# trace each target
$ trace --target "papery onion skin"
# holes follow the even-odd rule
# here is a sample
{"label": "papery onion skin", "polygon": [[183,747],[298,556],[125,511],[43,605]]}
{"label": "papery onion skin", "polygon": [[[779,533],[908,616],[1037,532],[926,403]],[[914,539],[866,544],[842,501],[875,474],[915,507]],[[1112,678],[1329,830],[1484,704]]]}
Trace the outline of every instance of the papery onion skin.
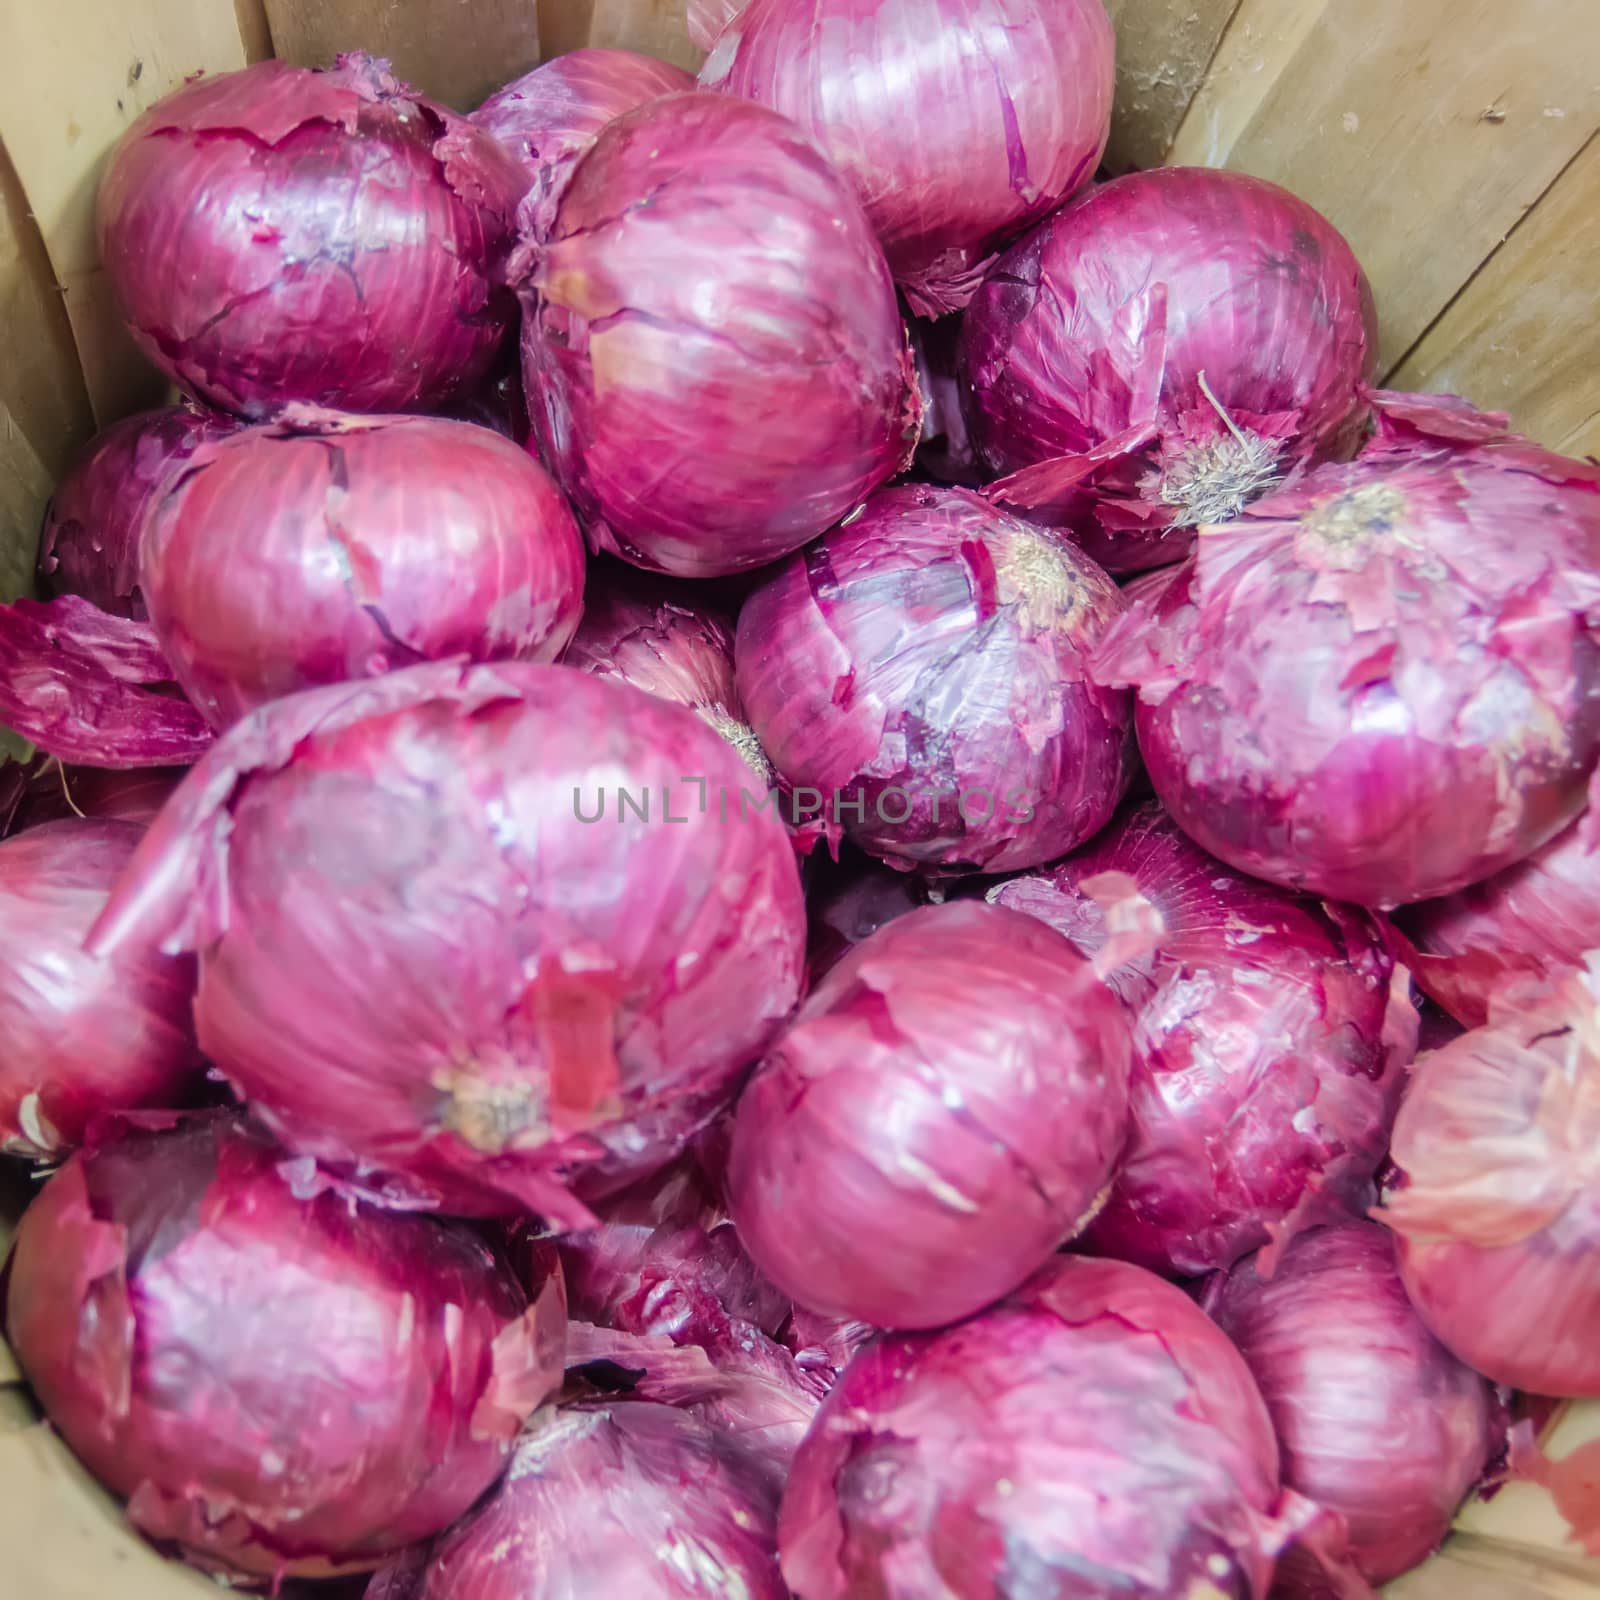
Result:
{"label": "papery onion skin", "polygon": [[[1235,172],[1175,166],[1132,174],[1097,187],[1038,227],[1002,257],[972,301],[963,323],[963,368],[970,386],[969,421],[979,453],[1005,482],[989,491],[1018,506],[1054,507],[1093,557],[1117,574],[1181,560],[1192,544],[1191,524],[1224,520],[1274,479],[1305,463],[1353,454],[1367,410],[1358,388],[1377,368],[1376,324],[1370,287],[1346,241],[1317,211],[1276,185]],[[1245,453],[1218,408],[1255,444]]]}
{"label": "papery onion skin", "polygon": [[932,318],[960,308],[972,295],[999,246],[1058,207],[1092,177],[1107,144],[1114,86],[1114,35],[1102,0],[973,0],[959,6],[932,0],[888,6],[876,0],[750,0],[724,28],[700,75],[701,84],[761,102],[796,120],[845,176],[862,203],[913,310]]}
{"label": "papery onion skin", "polygon": [[1113,582],[1069,544],[961,489],[908,486],[881,491],[854,518],[787,564],[742,607],[736,639],[738,681],[754,730],[783,779],[815,792],[831,830],[895,866],[996,872],[1040,864],[1084,841],[1110,819],[1135,770],[1128,698],[1089,679],[1088,658],[1124,606]]}
{"label": "papery onion skin", "polygon": [[560,1379],[563,1316],[556,1284],[532,1307],[503,1260],[463,1226],[384,1212],[329,1189],[296,1195],[280,1149],[227,1112],[110,1126],[52,1179],[21,1220],[8,1282],[7,1337],[53,1424],[145,1533],[223,1571],[277,1577],[369,1568],[389,1552],[439,1531],[472,1504],[506,1467],[519,1426]]}
{"label": "papery onion skin", "polygon": [[149,514],[142,566],[143,587],[157,634],[185,693],[218,728],[285,694],[437,658],[554,660],[567,645],[581,612],[585,557],[580,533],[558,489],[527,452],[487,428],[437,417],[370,417],[292,407],[283,420],[246,429],[198,451]]}
{"label": "papery onion skin", "polygon": [[861,1351],[828,1398],[798,1456],[779,1516],[783,1570],[793,1590],[808,1600],[921,1600],[930,1595],[1030,1596],[1030,1600],[1110,1600],[1123,1596],[1263,1598],[1283,1540],[1277,1446],[1265,1406],[1244,1362],[1214,1324],[1179,1290],[1131,1264],[1059,1256],[1008,1300],[981,1316],[935,1334],[885,1334]]}
{"label": "papery onion skin", "polygon": [[[920,403],[903,325],[884,258],[853,195],[794,125],[762,107],[729,97],[695,93],[663,97],[607,125],[572,175],[546,243],[533,252],[524,286],[523,362],[530,413],[542,452],[571,498],[593,546],[643,567],[696,578],[732,573],[774,561],[819,534],[909,461],[920,427]],[[764,219],[755,231],[732,219],[751,215]]]}
{"label": "papery onion skin", "polygon": [[383,61],[347,54],[333,70],[312,71],[273,60],[187,84],[144,114],[117,145],[100,185],[98,212],[100,255],[135,341],[145,356],[188,392],[242,416],[263,417],[292,400],[372,412],[426,409],[477,387],[515,317],[503,271],[525,178],[514,157],[488,134],[396,81]]}
{"label": "papery onion skin", "polygon": [[202,953],[196,1017],[205,1052],[292,1146],[331,1163],[390,1173],[410,1200],[471,1214],[535,1211],[562,1227],[593,1221],[574,1189],[598,1197],[666,1164],[721,1108],[797,997],[803,959],[803,906],[789,836],[771,812],[698,810],[699,784],[736,795],[750,776],[737,755],[687,710],[559,666],[437,664],[278,700],[226,733],[165,809],[96,935],[103,947],[147,930]]}
{"label": "papery onion skin", "polygon": [[1123,1009],[1064,938],[1029,917],[976,902],[952,902],[899,917],[858,946],[825,977],[774,1046],[738,1101],[728,1179],[728,1201],[740,1237],[758,1267],[802,1307],[882,1327],[932,1327],[972,1313],[1012,1290],[1088,1220],[1101,1202],[1126,1139],[1130,1042]]}
{"label": "papery onion skin", "polygon": [[[1352,1221],[1302,1234],[1289,1245],[1267,1277],[1253,1256],[1207,1285],[1204,1307],[1239,1349],[1260,1387],[1282,1447],[1284,1484],[1343,1517],[1353,1564],[1372,1583],[1383,1583],[1421,1563],[1444,1540],[1458,1505],[1482,1475],[1498,1445],[1499,1411],[1489,1385],[1440,1345],[1414,1312],[1399,1277],[1392,1235],[1375,1223]],[[1316,1596],[1327,1592],[1296,1551],[1280,1567],[1277,1586],[1285,1595]]]}
{"label": "papery onion skin", "polygon": [[1134,1020],[1133,1135],[1110,1197],[1084,1238],[1088,1248],[1170,1274],[1198,1276],[1309,1222],[1359,1212],[1376,1198],[1372,1178],[1384,1152],[1414,1039],[1389,1012],[1393,964],[1374,919],[1349,907],[1327,907],[1230,870],[1191,843],[1153,801],[1130,807],[1089,845],[1056,865],[991,889],[989,900],[1040,917],[1093,959],[1100,956],[1117,923],[1100,901],[1104,874],[1119,873],[1157,921],[1156,948],[1115,966],[1106,979],[1131,1009]]}
{"label": "papery onion skin", "polygon": [[143,830],[133,822],[68,819],[37,825],[0,844],[0,1035],[0,1150],[51,1160],[79,1145],[91,1120],[102,1111],[183,1104],[203,1069],[190,1014],[196,981],[192,957],[163,955],[151,945],[129,948],[113,958],[94,958],[82,949],[85,938],[139,842]]}

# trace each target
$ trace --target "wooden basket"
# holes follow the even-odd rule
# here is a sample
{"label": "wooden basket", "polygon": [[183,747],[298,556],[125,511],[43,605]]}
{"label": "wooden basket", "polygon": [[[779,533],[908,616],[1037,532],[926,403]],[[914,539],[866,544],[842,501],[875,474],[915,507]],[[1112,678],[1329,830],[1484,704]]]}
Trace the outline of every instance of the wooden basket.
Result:
{"label": "wooden basket", "polygon": [[[1169,161],[1225,165],[1282,182],[1323,211],[1349,238],[1377,290],[1386,378],[1398,388],[1451,390],[1512,414],[1521,430],[1570,455],[1600,451],[1600,0],[1107,0],[1119,34],[1119,97],[1108,161],[1117,170]],[[161,398],[162,386],[122,332],[93,248],[93,197],[103,158],[132,119],[194,73],[224,71],[270,55],[319,66],[347,48],[388,55],[400,76],[459,108],[542,58],[584,44],[626,46],[697,66],[676,0],[0,0],[0,329],[0,598],[11,599],[31,584],[40,518],[54,479],[97,427]],[[8,1353],[0,1344],[0,1551],[18,1600],[176,1600],[217,1594],[216,1584],[153,1553],[38,1417]],[[1600,1561],[1584,1557],[1544,1492],[1521,1483],[1465,1508],[1446,1551],[1389,1588],[1400,1600],[1574,1600],[1600,1594]],[[1570,1407],[1547,1444],[1554,1454],[1600,1433],[1600,1407]],[[5,1173],[0,1210],[20,1210],[29,1179]]]}

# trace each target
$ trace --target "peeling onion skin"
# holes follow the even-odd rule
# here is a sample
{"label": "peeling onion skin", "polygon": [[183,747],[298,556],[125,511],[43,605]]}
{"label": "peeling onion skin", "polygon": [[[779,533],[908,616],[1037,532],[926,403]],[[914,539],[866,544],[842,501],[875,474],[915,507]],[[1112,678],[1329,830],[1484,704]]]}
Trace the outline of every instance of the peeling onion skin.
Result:
{"label": "peeling onion skin", "polygon": [[1415,1013],[1390,1018],[1392,963],[1373,918],[1349,907],[1325,906],[1229,870],[1190,842],[1153,801],[1129,808],[1090,845],[1054,866],[991,889],[989,900],[1041,918],[1093,959],[1107,946],[1109,916],[1092,894],[1102,873],[1125,873],[1128,888],[1159,921],[1159,946],[1113,968],[1107,979],[1134,1016],[1133,1134],[1110,1197],[1082,1240],[1084,1247],[1171,1275],[1201,1275],[1312,1222],[1359,1213],[1376,1199],[1373,1175],[1382,1158],[1415,1039]]}
{"label": "peeling onion skin", "polygon": [[[556,665],[437,663],[275,701],[224,735],[166,807],[94,935],[98,948],[151,934],[202,954],[196,1020],[206,1054],[291,1147],[341,1168],[353,1165],[396,1199],[473,1215],[535,1211],[560,1228],[593,1222],[578,1193],[597,1199],[668,1163],[721,1109],[799,995],[805,916],[792,848],[771,812],[718,815],[715,796],[749,781],[741,759],[688,710]],[[618,817],[620,788],[650,799],[650,821]],[[684,823],[663,825],[662,786]],[[705,779],[713,804],[700,813],[696,777]]]}
{"label": "peeling onion skin", "polygon": [[1109,820],[1134,775],[1130,698],[1089,679],[1088,658],[1125,605],[1113,582],[1068,543],[993,506],[966,489],[905,486],[879,492],[856,517],[783,566],[741,609],[736,638],[737,680],[757,736],[787,784],[821,791],[832,830],[894,866],[950,872],[1014,870],[1052,859],[1088,838]]}
{"label": "peeling onion skin", "polygon": [[1266,463],[1276,473],[1354,453],[1367,411],[1358,389],[1377,370],[1376,320],[1370,288],[1347,242],[1318,212],[1282,188],[1237,172],[1177,166],[1132,174],[1095,187],[1019,241],[992,269],[963,318],[962,362],[969,389],[969,424],[980,455],[1005,483],[988,491],[1019,507],[1051,508],[1094,558],[1116,575],[1182,560],[1192,546],[1192,522],[1224,520],[1231,512],[1215,498],[1185,501],[1179,491],[1209,449],[1230,452],[1235,439],[1201,387],[1201,377],[1237,427],[1267,442]]}
{"label": "peeling onion skin", "polygon": [[239,415],[260,419],[292,400],[362,411],[425,410],[472,391],[484,377],[515,316],[504,270],[525,178],[513,155],[465,119],[418,96],[369,56],[345,55],[333,70],[312,71],[274,60],[191,82],[142,115],[117,146],[99,186],[99,251],[133,338],[145,356],[189,393]]}
{"label": "peeling onion skin", "polygon": [[[1115,36],[1101,0],[899,0],[750,0],[725,27],[700,74],[701,85],[760,102],[795,120],[817,143],[858,194],[908,302],[919,315],[936,317],[961,308],[971,296],[999,246],[1058,207],[1093,176],[1108,139],[1114,84]],[[916,137],[907,138],[907,118],[915,121]]]}
{"label": "peeling onion skin", "polygon": [[438,1532],[471,1506],[505,1469],[519,1426],[560,1380],[564,1315],[556,1283],[532,1307],[506,1264],[466,1227],[382,1211],[327,1188],[302,1198],[292,1190],[279,1148],[227,1112],[111,1124],[48,1183],[20,1222],[8,1285],[7,1337],[54,1426],[148,1536],[181,1544],[191,1559],[220,1571],[275,1578],[371,1568],[387,1553]]}
{"label": "peeling onion skin", "polygon": [[559,490],[526,451],[489,429],[461,421],[424,417],[367,417],[295,407],[282,420],[246,429],[197,451],[151,510],[142,564],[143,585],[158,638],[188,698],[220,729],[281,695],[437,659],[548,661],[559,656],[579,623],[585,572],[583,540]]}
{"label": "peeling onion skin", "polygon": [[[702,579],[773,562],[823,531],[909,462],[920,432],[921,402],[892,280],[866,219],[844,182],[793,124],[762,107],[729,97],[694,93],[665,96],[608,124],[572,174],[547,240],[525,253],[522,353],[530,414],[542,454],[571,498],[592,546],[649,569]],[[765,219],[755,232],[732,219],[751,214]]]}
{"label": "peeling onion skin", "polygon": [[[1284,1484],[1344,1518],[1352,1560],[1363,1577],[1376,1585],[1418,1566],[1445,1539],[1459,1503],[1480,1479],[1500,1442],[1498,1405],[1488,1384],[1441,1346],[1415,1314],[1399,1277],[1392,1234],[1375,1223],[1353,1221],[1302,1234],[1288,1246],[1270,1276],[1260,1276],[1258,1258],[1251,1257],[1207,1285],[1204,1307],[1240,1350],[1261,1389],[1282,1448]],[[1274,1593],[1313,1599],[1328,1592],[1320,1575],[1295,1551],[1281,1564]]]}
{"label": "peeling onion skin", "polygon": [[1030,917],[977,902],[954,902],[901,916],[856,947],[820,983],[747,1085],[737,1107],[727,1186],[729,1207],[743,1243],[757,1266],[801,1307],[882,1327],[930,1328],[973,1313],[1011,1291],[1087,1221],[1101,1202],[1126,1139],[1130,1040],[1121,1006],[1065,940]]}
{"label": "peeling onion skin", "polygon": [[829,1396],[799,1453],[780,1513],[780,1549],[787,1582],[805,1600],[923,1600],[931,1596],[1028,1596],[1030,1600],[1196,1600],[1203,1595],[1262,1600],[1289,1528],[1278,1481],[1278,1451],[1265,1406],[1244,1362],[1218,1329],[1180,1290],[1130,1264],[1058,1256],[1001,1306],[934,1334],[885,1334],[861,1351]]}

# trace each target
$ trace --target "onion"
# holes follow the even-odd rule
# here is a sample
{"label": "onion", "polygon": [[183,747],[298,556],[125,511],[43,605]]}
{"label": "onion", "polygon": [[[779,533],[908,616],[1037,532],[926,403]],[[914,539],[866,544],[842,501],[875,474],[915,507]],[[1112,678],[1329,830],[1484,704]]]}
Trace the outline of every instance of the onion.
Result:
{"label": "onion", "polygon": [[[1204,854],[1151,802],[1132,807],[1093,843],[1055,867],[995,887],[990,901],[1039,916],[1100,964],[1134,1016],[1133,1140],[1108,1202],[1085,1238],[1091,1248],[1168,1273],[1200,1275],[1315,1220],[1358,1211],[1375,1198],[1372,1176],[1382,1157],[1416,1034],[1416,1017],[1402,992],[1390,1006],[1392,964],[1373,918],[1349,908],[1322,905],[1233,872]],[[1154,927],[1149,941],[1133,935],[1139,925]],[[1131,940],[1130,960],[1118,954],[1121,939]]]}
{"label": "onion", "polygon": [[385,62],[345,54],[333,70],[315,72],[274,60],[189,83],[138,118],[118,146],[101,181],[98,212],[100,255],[134,338],[145,355],[190,393],[245,416],[262,417],[295,400],[368,411],[421,409],[471,391],[486,373],[515,313],[504,282],[504,258],[525,180],[516,160],[489,135],[396,81]]}
{"label": "onion", "polygon": [[997,871],[1034,865],[1071,849],[1108,821],[1133,774],[1128,700],[1088,679],[1087,657],[1123,606],[1114,584],[1070,546],[961,490],[909,486],[880,492],[853,520],[783,567],[741,610],[736,647],[738,681],[754,730],[783,779],[814,794],[835,837],[841,826],[856,845],[897,865]]}
{"label": "onion", "polygon": [[[1284,1483],[1344,1519],[1351,1559],[1363,1577],[1378,1584],[1413,1568],[1442,1543],[1458,1505],[1482,1475],[1497,1445],[1497,1407],[1488,1384],[1447,1352],[1424,1327],[1408,1301],[1397,1270],[1392,1236],[1374,1224],[1354,1221],[1301,1235],[1288,1247],[1272,1275],[1263,1277],[1253,1257],[1208,1285],[1204,1306],[1238,1347],[1261,1388],[1282,1448]],[[1285,1593],[1313,1596],[1327,1592],[1295,1551],[1280,1570],[1278,1587]]]}
{"label": "onion", "polygon": [[1566,974],[1545,987],[1519,984],[1490,998],[1489,1022],[1428,1055],[1411,1081],[1396,1124],[1391,1154],[1397,1176],[1378,1217],[1396,1231],[1404,1284],[1419,1315],[1452,1353],[1495,1382],[1545,1395],[1600,1396],[1600,1249],[1600,1183],[1595,1176],[1594,1151],[1600,1139],[1600,956],[1591,956],[1584,971]]}
{"label": "onion", "polygon": [[1600,471],[1544,454],[1447,444],[1320,470],[1224,527],[1203,532],[1195,560],[1135,605],[1096,663],[1103,681],[1139,687],[1138,742],[1155,789],[1177,822],[1209,852],[1253,875],[1359,904],[1384,907],[1448,894],[1526,857],[1578,815],[1600,744],[1600,657],[1590,619],[1600,601]]}
{"label": "onion", "polygon": [[633,689],[553,666],[438,663],[275,701],[222,737],[160,816],[96,934],[99,948],[150,935],[202,952],[196,1019],[206,1054],[293,1146],[320,1159],[398,1174],[390,1191],[466,1213],[535,1210],[565,1228],[594,1221],[572,1189],[599,1196],[667,1163],[722,1106],[798,995],[804,915],[792,849],[777,818],[715,800],[748,782],[748,769],[696,716]]}
{"label": "onion", "polygon": [[1114,85],[1114,35],[1101,0],[969,0],[918,0],[889,7],[869,0],[751,0],[722,32],[701,73],[701,83],[764,103],[796,120],[845,176],[862,202],[909,303],[920,315],[937,316],[966,304],[1000,244],[1055,209],[1092,177],[1107,143]]}
{"label": "onion", "polygon": [[932,1334],[884,1335],[859,1354],[825,1403],[798,1456],[781,1509],[782,1571],[804,1600],[921,1600],[925,1596],[1027,1596],[1045,1600],[1121,1595],[1189,1600],[1212,1595],[1262,1600],[1277,1554],[1303,1513],[1294,1496],[1279,1494],[1277,1446],[1261,1396],[1237,1351],[1181,1291],[1129,1264],[1062,1257],[1050,1263],[1010,1300],[970,1322]]}
{"label": "onion", "polygon": [[1177,167],[1132,174],[1096,188],[1037,228],[1003,257],[972,301],[963,326],[963,364],[971,385],[970,424],[979,452],[1004,479],[989,492],[1018,506],[1055,506],[1093,556],[1114,572],[1138,571],[1180,559],[1191,545],[1190,526],[1232,518],[1251,498],[1303,463],[1352,452],[1366,412],[1357,388],[1377,366],[1375,319],[1370,288],[1347,242],[1318,212],[1276,185],[1230,171]]}
{"label": "onion", "polygon": [[193,959],[161,955],[152,945],[130,945],[109,960],[86,955],[82,943],[142,836],[134,823],[69,819],[36,826],[0,844],[0,1036],[0,1150],[52,1159],[80,1143],[93,1116],[104,1110],[180,1104],[202,1069],[190,1014],[196,978]]}
{"label": "onion", "polygon": [[594,546],[646,567],[696,578],[733,572],[774,560],[823,531],[908,461],[920,428],[920,404],[891,278],[864,216],[842,180],[792,124],[759,106],[718,95],[666,95],[608,125],[575,171],[544,245],[534,249],[524,290],[523,371],[536,437],[569,494]]}
{"label": "onion", "polygon": [[147,614],[138,581],[140,546],[145,515],[168,478],[201,445],[226,434],[235,425],[232,420],[186,406],[175,406],[127,417],[95,436],[58,484],[43,521],[38,565],[41,582],[53,593],[79,595],[114,615],[142,618]]}
{"label": "onion", "polygon": [[281,422],[249,428],[198,451],[150,512],[142,569],[144,588],[158,637],[190,699],[219,727],[284,694],[435,658],[552,660],[578,625],[584,573],[583,542],[559,491],[525,451],[488,429],[434,417],[366,418],[292,407]]}
{"label": "onion", "polygon": [[1088,1221],[1102,1200],[1126,1136],[1129,1033],[1117,1002],[1063,938],[1027,917],[979,902],[954,902],[901,916],[855,948],[821,981],[739,1100],[728,1177],[728,1202],[741,1238],[757,1266],[796,1302],[813,1310],[885,1327],[932,1327],[969,1314],[1010,1291]]}
{"label": "onion", "polygon": [[813,986],[851,950],[882,927],[927,902],[924,887],[916,877],[864,860],[851,853],[834,866],[825,857],[817,864],[817,874],[808,890],[808,973]]}
{"label": "onion", "polygon": [[468,1508],[504,1469],[521,1422],[560,1379],[563,1318],[558,1284],[550,1283],[532,1308],[507,1267],[479,1238],[461,1226],[383,1212],[327,1188],[296,1193],[276,1147],[226,1112],[112,1128],[55,1175],[24,1216],[15,1241],[6,1314],[8,1339],[54,1426],[145,1532],[220,1570],[278,1578],[371,1567],[386,1553],[437,1532]]}

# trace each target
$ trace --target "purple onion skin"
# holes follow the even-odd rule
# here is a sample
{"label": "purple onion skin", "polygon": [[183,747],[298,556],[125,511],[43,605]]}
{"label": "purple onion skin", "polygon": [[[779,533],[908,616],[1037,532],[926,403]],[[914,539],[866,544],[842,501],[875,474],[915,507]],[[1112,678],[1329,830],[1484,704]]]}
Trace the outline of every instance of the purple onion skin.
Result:
{"label": "purple onion skin", "polygon": [[314,72],[273,60],[188,84],[144,114],[118,144],[99,189],[99,250],[130,331],[143,353],[185,390],[229,411],[259,419],[292,400],[362,411],[423,410],[474,390],[514,321],[515,303],[505,285],[505,260],[525,179],[513,155],[465,119],[416,95],[370,57],[344,55],[335,69]]}
{"label": "purple onion skin", "polygon": [[[774,561],[822,532],[908,462],[920,430],[920,400],[892,281],[864,214],[843,181],[792,123],[750,102],[711,94],[668,95],[608,124],[575,171],[524,285],[523,362],[530,413],[541,451],[572,498],[592,546],[640,566],[694,578],[728,574]],[[732,219],[760,217],[759,229]]]}
{"label": "purple onion skin", "polygon": [[38,570],[42,585],[50,594],[77,594],[112,614],[140,619],[148,616],[139,586],[139,556],[145,516],[169,477],[201,445],[224,435],[237,425],[230,419],[182,405],[130,416],[99,433],[74,462],[55,490],[42,527]]}
{"label": "purple onion skin", "polygon": [[855,518],[785,565],[741,610],[736,642],[737,679],[758,738],[787,783],[819,792],[830,829],[895,866],[949,872],[1014,870],[1052,859],[1088,838],[1109,820],[1131,779],[1135,763],[1129,699],[1090,680],[1086,663],[1103,634],[1125,608],[1114,583],[1070,545],[960,489],[910,486],[881,491]]}
{"label": "purple onion skin", "polygon": [[22,1219],[11,1261],[7,1337],[54,1426],[148,1536],[179,1543],[194,1560],[226,1571],[268,1577],[359,1570],[454,1521],[501,1475],[522,1421],[560,1380],[563,1313],[553,1287],[532,1309],[509,1269],[476,1235],[458,1225],[382,1211],[330,1190],[298,1198],[285,1174],[283,1153],[228,1112],[111,1126],[54,1177]]}
{"label": "purple onion skin", "polygon": [[143,584],[159,640],[185,693],[219,729],[284,694],[443,658],[552,660],[567,646],[581,612],[585,561],[582,537],[558,489],[527,452],[491,430],[460,421],[419,417],[366,418],[300,409],[280,422],[244,429],[196,454],[150,512],[142,566]]}
{"label": "purple onion skin", "polygon": [[[1205,1308],[1236,1345],[1261,1389],[1282,1449],[1284,1484],[1343,1518],[1351,1557],[1361,1576],[1376,1585],[1418,1566],[1444,1540],[1458,1505],[1482,1475],[1497,1446],[1498,1408],[1489,1385],[1439,1344],[1413,1311],[1399,1276],[1392,1235],[1375,1223],[1352,1221],[1302,1234],[1290,1244],[1267,1277],[1251,1257],[1207,1285]],[[1281,1565],[1274,1593],[1313,1600],[1329,1592],[1320,1575],[1295,1552]]]}
{"label": "purple onion skin", "polygon": [[[1190,511],[1163,496],[1193,474],[1197,452],[1233,438],[1201,387],[1202,378],[1236,425],[1275,443],[1277,471],[1354,452],[1366,410],[1358,389],[1377,369],[1376,325],[1370,288],[1347,242],[1321,215],[1287,191],[1260,179],[1213,169],[1178,167],[1136,173],[1096,187],[1018,242],[992,270],[964,316],[962,361],[970,385],[969,422],[979,453],[998,475],[1055,462],[1054,483],[1014,484],[1014,504],[1051,505],[1094,557],[1116,574],[1181,560],[1191,546]],[[1222,520],[1227,510],[1211,506],[1205,520]]]}
{"label": "purple onion skin", "polygon": [[806,1600],[924,1600],[930,1596],[1028,1596],[1030,1600],[1116,1600],[1214,1595],[1263,1600],[1282,1542],[1277,1446],[1262,1398],[1237,1350],[1180,1290],[1129,1264],[1059,1256],[1003,1304],[959,1326],[928,1334],[887,1334],[865,1346],[828,1397],[797,1457],[780,1515],[780,1547],[786,1580]]}
{"label": "purple onion skin", "polygon": [[753,1077],[738,1103],[728,1178],[728,1204],[744,1245],[760,1270],[802,1307],[880,1327],[933,1327],[970,1314],[1011,1291],[1083,1226],[1101,1201],[1127,1137],[1129,1030],[1118,1002],[1064,939],[1029,917],[976,902],[953,902],[900,917],[855,948],[818,986]]}
{"label": "purple onion skin", "polygon": [[1190,842],[1153,801],[1130,808],[1091,844],[1053,867],[1010,881],[989,892],[993,902],[1040,917],[1092,958],[1107,944],[1107,914],[1086,887],[1106,873],[1122,873],[1160,922],[1159,946],[1112,970],[1107,979],[1134,1017],[1133,1135],[1109,1200],[1084,1237],[1088,1248],[1169,1274],[1196,1275],[1228,1264],[1309,1221],[1359,1211],[1374,1200],[1373,1174],[1385,1150],[1409,1053],[1386,1033],[1393,966],[1373,918],[1352,908],[1323,905],[1229,870]]}
{"label": "purple onion skin", "polygon": [[[411,1200],[469,1214],[535,1211],[564,1228],[593,1222],[573,1190],[598,1198],[668,1163],[723,1106],[797,998],[803,965],[804,913],[792,847],[777,817],[715,802],[750,780],[740,758],[693,714],[632,689],[555,666],[435,664],[276,701],[222,737],[159,818],[96,937],[101,948],[147,931],[202,952],[197,1024],[206,1054],[291,1145],[324,1161],[392,1174]],[[665,824],[663,787],[679,825]],[[713,798],[700,812],[698,778]]]}

